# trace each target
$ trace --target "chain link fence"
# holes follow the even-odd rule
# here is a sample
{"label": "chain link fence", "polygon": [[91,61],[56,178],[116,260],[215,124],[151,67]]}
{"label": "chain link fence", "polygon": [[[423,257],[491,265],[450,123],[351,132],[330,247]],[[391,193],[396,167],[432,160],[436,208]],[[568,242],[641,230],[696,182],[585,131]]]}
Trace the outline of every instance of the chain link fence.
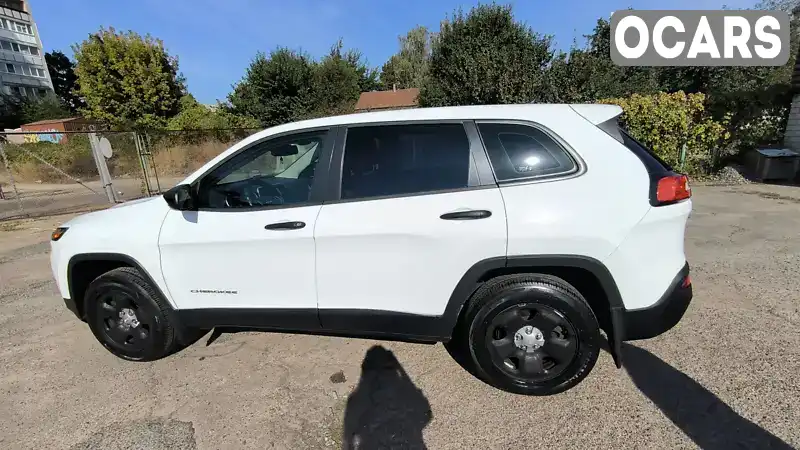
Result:
{"label": "chain link fence", "polygon": [[136,132],[129,131],[117,132],[102,131],[92,132],[12,132],[0,133],[0,221],[14,219],[82,212],[105,208],[113,204],[147,196],[157,195],[170,188],[206,162],[243,138],[259,130],[230,130],[180,130]]}

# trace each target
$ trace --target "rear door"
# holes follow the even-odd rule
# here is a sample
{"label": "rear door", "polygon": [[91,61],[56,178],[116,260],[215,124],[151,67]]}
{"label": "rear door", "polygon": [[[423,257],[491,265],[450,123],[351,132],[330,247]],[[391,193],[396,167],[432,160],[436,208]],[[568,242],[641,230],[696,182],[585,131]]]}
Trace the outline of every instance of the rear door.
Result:
{"label": "rear door", "polygon": [[[457,283],[470,267],[481,260],[506,256],[506,223],[504,205],[473,123],[469,122],[427,123],[350,126],[337,144],[332,166],[341,168],[341,176],[336,176],[333,168],[331,190],[339,200],[324,203],[315,227],[318,304],[322,326],[329,329],[345,328],[357,322],[363,327],[369,327],[369,317],[362,323],[357,316],[388,317],[410,315],[432,317],[441,316]],[[374,329],[369,331],[402,331],[398,330]]]}

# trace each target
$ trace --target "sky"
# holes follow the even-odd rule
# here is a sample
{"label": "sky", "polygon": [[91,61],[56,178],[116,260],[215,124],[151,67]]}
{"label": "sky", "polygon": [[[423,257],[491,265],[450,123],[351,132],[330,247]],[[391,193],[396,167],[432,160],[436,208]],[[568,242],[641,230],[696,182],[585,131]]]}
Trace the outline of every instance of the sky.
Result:
{"label": "sky", "polygon": [[[123,31],[132,30],[142,35],[149,34],[162,40],[170,54],[178,57],[180,70],[186,79],[189,91],[202,103],[212,104],[224,99],[245,73],[246,69],[258,51],[268,52],[279,46],[302,50],[319,59],[341,37],[346,48],[358,48],[372,67],[379,67],[398,50],[398,38],[416,25],[423,25],[438,31],[440,21],[460,7],[466,11],[480,2],[476,0],[135,0],[30,0],[31,11],[39,30],[45,51],[59,50],[72,57],[71,47],[102,27],[111,27]],[[558,47],[565,50],[576,40],[582,45],[599,17],[608,18],[613,11],[630,7],[636,9],[720,9],[724,5],[733,9],[751,7],[755,0],[527,0],[505,1],[496,2],[513,5],[516,19],[525,23],[538,33],[552,35]]]}

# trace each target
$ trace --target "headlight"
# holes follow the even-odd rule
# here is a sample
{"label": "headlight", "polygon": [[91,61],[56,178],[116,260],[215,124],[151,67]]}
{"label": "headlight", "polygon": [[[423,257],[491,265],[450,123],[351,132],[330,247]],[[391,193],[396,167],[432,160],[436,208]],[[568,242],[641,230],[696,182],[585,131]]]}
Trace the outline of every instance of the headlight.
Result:
{"label": "headlight", "polygon": [[68,229],[67,227],[59,227],[54,230],[51,235],[51,240],[53,241],[57,241],[65,234]]}

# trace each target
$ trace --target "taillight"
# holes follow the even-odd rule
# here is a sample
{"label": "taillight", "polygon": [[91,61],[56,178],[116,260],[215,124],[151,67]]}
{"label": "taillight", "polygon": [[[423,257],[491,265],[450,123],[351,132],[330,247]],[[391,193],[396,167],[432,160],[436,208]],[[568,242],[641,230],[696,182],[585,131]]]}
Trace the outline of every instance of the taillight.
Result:
{"label": "taillight", "polygon": [[688,183],[688,177],[684,175],[671,175],[659,179],[657,185],[656,197],[659,204],[672,203],[687,199],[691,197],[691,190]]}

